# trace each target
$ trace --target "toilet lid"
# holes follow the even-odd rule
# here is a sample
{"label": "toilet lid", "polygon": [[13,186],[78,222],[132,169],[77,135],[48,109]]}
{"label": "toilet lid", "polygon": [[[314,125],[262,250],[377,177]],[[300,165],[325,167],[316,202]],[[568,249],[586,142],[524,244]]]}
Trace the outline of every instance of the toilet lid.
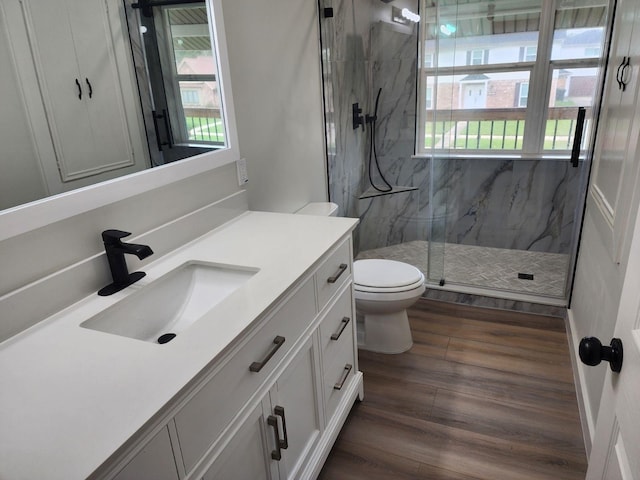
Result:
{"label": "toilet lid", "polygon": [[382,288],[393,288],[404,287],[423,282],[424,278],[423,274],[414,266],[401,262],[383,259],[364,259],[355,261],[353,269],[354,283],[365,287]]}

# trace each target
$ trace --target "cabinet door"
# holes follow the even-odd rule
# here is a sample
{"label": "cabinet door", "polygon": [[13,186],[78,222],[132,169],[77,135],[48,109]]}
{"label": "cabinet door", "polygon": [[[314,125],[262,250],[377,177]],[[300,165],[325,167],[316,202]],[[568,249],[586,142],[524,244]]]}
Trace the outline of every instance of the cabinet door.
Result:
{"label": "cabinet door", "polygon": [[267,421],[263,411],[268,412],[270,406],[267,397],[263,404],[259,404],[249,415],[231,440],[222,451],[215,461],[205,474],[203,480],[267,480],[279,478],[277,463],[271,459],[266,435],[270,433],[267,429]]}
{"label": "cabinet door", "polygon": [[[636,119],[635,108],[638,101],[638,81],[640,66],[640,8],[635,0],[623,0],[618,3],[614,25],[614,33],[605,85],[604,100],[599,123],[596,152],[591,187],[591,194],[599,209],[599,227],[614,261],[618,262],[623,248],[622,242],[628,225],[632,192],[634,188],[633,182],[636,177],[637,164],[635,154],[640,124]],[[626,87],[619,84],[620,80],[624,80]]]}
{"label": "cabinet door", "polygon": [[282,450],[282,457],[280,461],[280,479],[287,479],[296,478],[309,454],[313,449],[320,436],[321,428],[318,374],[319,370],[319,361],[314,343],[314,337],[307,340],[303,347],[277,380],[275,386],[270,392],[272,413],[278,418],[279,427],[287,441],[287,448]]}
{"label": "cabinet door", "polygon": [[131,462],[126,465],[124,469],[119,472],[113,480],[139,480],[143,479],[164,480],[178,480],[178,475],[169,436],[168,429],[165,427],[135,456]]}
{"label": "cabinet door", "polygon": [[120,3],[112,0],[85,0],[81,2],[41,0],[21,0],[23,23],[27,25],[29,48],[33,56],[33,66],[40,91],[27,91],[27,95],[41,95],[44,110],[55,153],[55,159],[41,158],[50,193],[56,193],[146,168],[146,162],[139,120],[135,83],[131,73],[122,20],[119,14]]}

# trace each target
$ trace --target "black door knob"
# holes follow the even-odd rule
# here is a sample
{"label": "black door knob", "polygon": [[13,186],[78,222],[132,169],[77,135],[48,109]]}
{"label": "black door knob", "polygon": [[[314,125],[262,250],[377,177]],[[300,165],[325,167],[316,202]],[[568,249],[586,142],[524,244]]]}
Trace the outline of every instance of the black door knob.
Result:
{"label": "black door knob", "polygon": [[602,360],[609,361],[611,370],[615,372],[620,372],[622,367],[623,357],[623,350],[622,341],[617,338],[613,338],[609,346],[603,346],[599,339],[594,337],[585,337],[580,341],[579,348],[579,355],[582,362],[587,365],[593,366],[598,365]]}

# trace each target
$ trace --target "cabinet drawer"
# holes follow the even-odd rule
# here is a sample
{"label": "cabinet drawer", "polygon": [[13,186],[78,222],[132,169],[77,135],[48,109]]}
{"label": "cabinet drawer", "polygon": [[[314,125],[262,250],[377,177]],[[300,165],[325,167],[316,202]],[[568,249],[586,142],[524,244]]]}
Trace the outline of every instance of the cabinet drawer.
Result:
{"label": "cabinet drawer", "polygon": [[315,275],[319,311],[323,308],[329,300],[340,288],[351,275],[352,268],[350,244],[350,238],[346,240],[332,253],[328,257],[318,269]]}
{"label": "cabinet drawer", "polygon": [[333,357],[329,358],[325,356],[324,375],[323,379],[326,410],[326,419],[331,419],[345,391],[356,374],[352,330],[344,340],[339,342],[333,350]]}
{"label": "cabinet drawer", "polygon": [[[332,358],[334,354],[332,350],[337,348],[338,344],[343,343],[347,337],[352,338],[353,323],[355,320],[352,310],[352,292],[351,288],[347,288],[340,296],[335,303],[323,318],[320,325],[320,334],[322,351],[325,359]],[[352,340],[346,340],[347,342]]]}
{"label": "cabinet drawer", "polygon": [[351,291],[349,287],[340,297],[324,318],[320,326],[320,335],[323,354],[323,385],[326,407],[326,418],[331,418],[344,392],[355,373],[355,361],[353,333],[354,328],[352,314]]}
{"label": "cabinet drawer", "polygon": [[[187,473],[191,470],[214,442],[240,409],[259,388],[262,383],[291,348],[315,315],[313,280],[308,279],[304,284],[240,349],[195,395],[181,410],[175,417],[175,422],[185,466]],[[258,369],[260,363],[264,363],[259,371],[249,371],[252,365]],[[284,337],[285,341],[281,343],[275,341],[277,336]]]}

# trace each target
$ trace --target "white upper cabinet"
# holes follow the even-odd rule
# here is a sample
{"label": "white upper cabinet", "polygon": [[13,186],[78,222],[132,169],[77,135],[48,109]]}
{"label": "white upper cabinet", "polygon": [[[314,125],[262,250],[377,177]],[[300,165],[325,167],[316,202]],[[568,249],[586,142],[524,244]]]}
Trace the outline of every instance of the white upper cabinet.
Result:
{"label": "white upper cabinet", "polygon": [[115,53],[127,60],[122,20],[119,14],[119,3],[100,0],[87,0],[80,2],[53,2],[45,0],[23,0],[25,16],[30,27],[29,36],[35,65],[55,147],[62,181],[68,181],[112,170],[132,167],[132,171],[145,168],[144,152],[138,126],[136,105],[138,101],[128,69],[120,73],[126,62],[118,61]]}
{"label": "white upper cabinet", "polygon": [[[39,131],[34,137],[42,156],[51,151],[47,144],[52,144],[55,162],[40,158],[50,194],[64,191],[83,185],[79,180],[91,177],[91,184],[99,179],[106,179],[144,169],[147,165],[146,147],[139,120],[139,99],[132,74],[126,24],[122,16],[123,3],[111,0],[85,0],[80,2],[65,0],[20,0],[19,11],[16,4],[7,6],[8,15],[13,15],[13,21],[26,26],[26,45],[18,40],[13,42],[16,56],[26,53],[28,47],[32,64],[22,61],[23,90],[30,106],[31,122],[34,129],[46,124],[48,132]],[[42,108],[34,108],[40,101]]]}
{"label": "white upper cabinet", "polygon": [[635,159],[640,125],[635,113],[638,93],[638,75],[640,68],[640,26],[638,22],[640,15],[639,5],[633,0],[619,0],[616,12],[614,27],[598,135],[591,186],[591,196],[598,207],[599,214],[599,223],[613,260],[620,261],[627,226],[638,163]]}

